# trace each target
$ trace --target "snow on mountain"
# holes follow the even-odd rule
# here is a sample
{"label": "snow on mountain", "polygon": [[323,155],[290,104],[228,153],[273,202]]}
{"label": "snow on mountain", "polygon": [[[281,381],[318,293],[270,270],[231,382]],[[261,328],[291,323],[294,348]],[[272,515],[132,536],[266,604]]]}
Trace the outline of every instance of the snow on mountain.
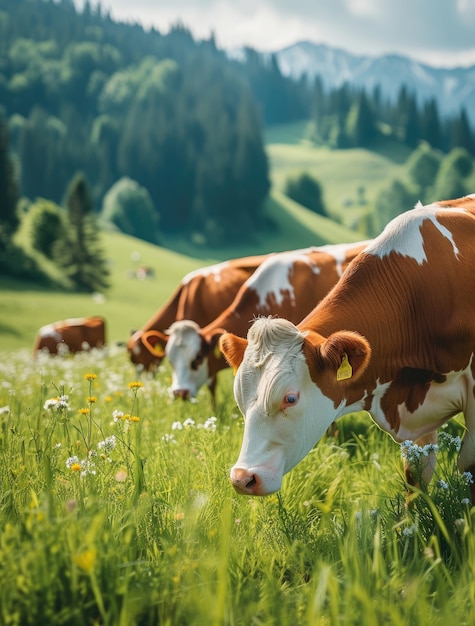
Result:
{"label": "snow on mountain", "polygon": [[344,50],[305,41],[297,43],[275,52],[282,73],[299,79],[305,73],[310,79],[319,74],[325,87],[336,88],[347,82],[351,84],[364,87],[369,91],[379,85],[383,95],[393,100],[397,97],[401,86],[405,85],[409,92],[416,94],[419,104],[432,98],[436,99],[441,115],[458,114],[463,106],[472,123],[475,123],[475,67],[449,69],[432,67],[400,55],[388,55],[377,57],[355,55]]}

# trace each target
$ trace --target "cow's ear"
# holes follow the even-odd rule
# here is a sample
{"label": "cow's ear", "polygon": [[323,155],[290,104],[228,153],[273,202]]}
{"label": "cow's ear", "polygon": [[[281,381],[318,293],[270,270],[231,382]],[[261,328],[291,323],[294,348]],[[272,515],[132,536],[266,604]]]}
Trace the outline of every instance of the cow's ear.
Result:
{"label": "cow's ear", "polygon": [[248,344],[247,339],[242,338],[230,333],[225,333],[220,337],[219,344],[219,348],[224,355],[227,361],[234,371],[239,367],[243,359],[246,348]]}
{"label": "cow's ear", "polygon": [[205,339],[208,349],[208,353],[213,352],[215,358],[218,359],[221,357],[221,352],[219,340],[226,332],[226,330],[222,328],[219,328],[214,330],[206,335]]}
{"label": "cow's ear", "polygon": [[159,331],[155,330],[143,332],[141,339],[143,344],[148,351],[155,357],[161,358],[165,357],[165,349],[168,339],[168,337],[163,333]]}
{"label": "cow's ear", "polygon": [[357,379],[365,370],[369,362],[371,354],[371,349],[369,343],[363,336],[358,333],[349,331],[340,331],[329,336],[320,346],[319,352],[325,369],[334,372],[334,378],[337,382],[344,381],[350,382]]}

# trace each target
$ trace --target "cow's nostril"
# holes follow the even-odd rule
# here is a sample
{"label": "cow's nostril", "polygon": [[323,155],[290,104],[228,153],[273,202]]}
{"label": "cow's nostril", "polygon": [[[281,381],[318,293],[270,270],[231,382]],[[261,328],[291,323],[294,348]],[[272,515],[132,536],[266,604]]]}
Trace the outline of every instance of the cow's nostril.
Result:
{"label": "cow's nostril", "polygon": [[253,475],[250,481],[247,482],[245,486],[246,486],[247,489],[251,489],[255,486],[257,482],[255,476]]}

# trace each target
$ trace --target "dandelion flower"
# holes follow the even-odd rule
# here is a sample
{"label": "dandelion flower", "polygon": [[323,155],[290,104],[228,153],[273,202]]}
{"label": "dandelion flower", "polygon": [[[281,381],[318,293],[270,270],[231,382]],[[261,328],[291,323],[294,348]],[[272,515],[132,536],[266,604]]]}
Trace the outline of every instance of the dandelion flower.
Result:
{"label": "dandelion flower", "polygon": [[85,379],[91,381],[96,379],[97,377],[97,375],[93,373],[86,373],[85,375]]}
{"label": "dandelion flower", "polygon": [[90,410],[89,408],[82,408],[77,411],[82,415],[86,415],[89,414]]}
{"label": "dandelion flower", "polygon": [[98,399],[94,396],[88,396],[87,398],[87,402],[91,404],[96,402],[97,400]]}

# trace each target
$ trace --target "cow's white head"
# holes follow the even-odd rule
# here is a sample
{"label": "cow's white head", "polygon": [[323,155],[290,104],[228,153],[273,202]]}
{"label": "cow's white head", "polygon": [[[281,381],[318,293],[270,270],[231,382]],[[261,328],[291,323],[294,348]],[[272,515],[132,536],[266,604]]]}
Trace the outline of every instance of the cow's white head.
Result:
{"label": "cow's white head", "polygon": [[366,340],[356,333],[343,331],[326,338],[313,332],[300,332],[296,326],[287,320],[275,318],[258,318],[250,328],[247,341],[229,333],[221,336],[220,347],[227,360],[235,370],[234,395],[245,421],[242,448],[237,462],[231,471],[231,480],[238,493],[250,495],[267,495],[281,488],[282,477],[303,459],[335,419],[345,412],[347,388],[363,372],[370,358],[370,348]]}
{"label": "cow's white head", "polygon": [[210,380],[210,372],[208,357],[217,342],[223,331],[221,331],[209,342],[202,336],[200,327],[194,322],[190,320],[175,321],[166,332],[168,336],[168,340],[166,348],[166,354],[173,369],[171,391],[174,396],[186,399],[196,397],[198,390]]}

